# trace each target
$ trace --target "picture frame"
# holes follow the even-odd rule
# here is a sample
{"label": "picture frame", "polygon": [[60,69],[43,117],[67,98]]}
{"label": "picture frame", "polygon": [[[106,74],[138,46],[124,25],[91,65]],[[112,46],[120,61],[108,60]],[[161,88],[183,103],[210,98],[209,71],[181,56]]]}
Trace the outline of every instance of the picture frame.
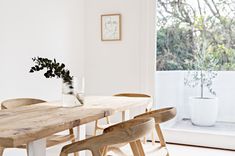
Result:
{"label": "picture frame", "polygon": [[121,35],[121,14],[105,14],[101,15],[101,40],[104,41],[120,41],[122,36]]}

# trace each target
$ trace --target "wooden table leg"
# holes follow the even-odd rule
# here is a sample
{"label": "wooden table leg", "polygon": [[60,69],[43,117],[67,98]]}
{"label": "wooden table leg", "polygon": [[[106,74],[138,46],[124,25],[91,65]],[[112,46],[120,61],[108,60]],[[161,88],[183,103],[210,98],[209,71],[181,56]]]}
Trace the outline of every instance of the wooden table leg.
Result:
{"label": "wooden table leg", "polygon": [[[80,125],[82,126],[78,126],[77,129],[77,136],[75,136],[76,138],[76,140],[81,140],[86,139],[86,125]],[[78,156],[85,156],[85,151],[81,151],[83,152],[79,152]]]}
{"label": "wooden table leg", "polygon": [[30,156],[46,156],[46,138],[41,139],[30,142],[27,146],[27,155]]}

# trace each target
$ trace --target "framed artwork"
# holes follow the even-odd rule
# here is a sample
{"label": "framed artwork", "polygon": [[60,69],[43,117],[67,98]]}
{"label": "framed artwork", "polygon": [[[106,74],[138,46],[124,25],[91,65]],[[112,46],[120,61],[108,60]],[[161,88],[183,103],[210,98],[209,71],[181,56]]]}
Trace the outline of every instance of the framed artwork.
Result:
{"label": "framed artwork", "polygon": [[105,15],[101,15],[101,40],[104,41],[117,41],[121,40],[121,14],[103,14]]}

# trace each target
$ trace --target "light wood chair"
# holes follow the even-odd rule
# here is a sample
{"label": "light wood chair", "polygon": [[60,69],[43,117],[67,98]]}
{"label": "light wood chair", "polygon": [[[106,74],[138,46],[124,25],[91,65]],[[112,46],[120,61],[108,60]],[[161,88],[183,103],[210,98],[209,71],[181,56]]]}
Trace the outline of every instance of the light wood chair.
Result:
{"label": "light wood chair", "polygon": [[[106,128],[112,125],[113,125],[110,121],[109,117],[105,117],[106,123],[107,124],[99,124],[99,120],[97,120],[95,121],[94,136],[98,135],[97,134],[97,131],[100,130],[102,131]],[[137,93],[122,93],[113,95],[114,96],[131,97],[150,97],[149,95]],[[147,109],[146,107],[146,112],[149,111],[148,107]]]}
{"label": "light wood chair", "polygon": [[[13,109],[19,107],[32,105],[40,103],[47,102],[45,101],[40,99],[26,98],[18,98],[16,99],[12,99],[6,100],[1,103],[1,109]],[[45,146],[49,147],[63,143],[68,141],[75,142],[75,138],[74,134],[73,129],[69,129],[69,134],[65,135],[53,135],[47,138],[47,145]],[[0,147],[0,156],[2,156],[3,155],[4,147]],[[26,149],[27,148],[26,145],[21,145],[16,148],[22,148]],[[74,156],[77,156],[77,153],[74,153]]]}
{"label": "light wood chair", "polygon": [[120,94],[116,94],[113,96],[118,96],[131,97],[152,97],[150,95],[138,93],[118,93]]}
{"label": "light wood chair", "polygon": [[167,149],[166,144],[162,131],[160,127],[160,123],[162,123],[168,121],[172,119],[176,116],[176,108],[172,107],[168,107],[166,108],[155,110],[142,114],[139,115],[134,117],[136,119],[142,118],[146,118],[153,117],[155,120],[155,129],[159,138],[161,147],[164,147],[167,151],[167,156],[169,156],[169,153]]}
{"label": "light wood chair", "polygon": [[100,130],[102,131],[106,128],[114,124],[111,124],[109,117],[105,117],[106,123],[107,124],[99,124],[99,120],[96,120],[95,122],[94,135],[95,137],[97,135],[97,131]]}
{"label": "light wood chair", "polygon": [[144,155],[144,152],[141,144],[139,140],[141,138],[146,134],[150,132],[154,127],[155,123],[153,118],[144,118],[140,119],[134,119],[117,124],[109,127],[105,129],[103,134],[96,136],[80,141],[64,146],[61,151],[60,156],[66,156],[70,153],[72,153],[84,150],[89,150],[91,151],[93,156],[106,156],[106,152],[108,147],[112,145],[126,143],[130,143],[134,156],[140,156]]}
{"label": "light wood chair", "polygon": [[[151,96],[146,94],[138,93],[118,93],[120,94],[116,94],[113,96],[117,96],[130,97],[143,97],[150,98]],[[151,137],[152,135],[152,143],[154,146],[155,142],[154,137],[154,134],[153,131]],[[146,107],[145,112],[147,112],[151,111],[151,108],[147,108]],[[143,143],[146,143],[146,137],[144,137]]]}

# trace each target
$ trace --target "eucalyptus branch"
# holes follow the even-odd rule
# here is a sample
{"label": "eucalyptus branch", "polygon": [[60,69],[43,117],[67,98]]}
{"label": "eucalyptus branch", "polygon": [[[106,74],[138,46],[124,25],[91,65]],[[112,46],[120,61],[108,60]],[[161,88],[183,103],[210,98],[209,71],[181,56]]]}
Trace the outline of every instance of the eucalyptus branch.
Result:
{"label": "eucalyptus branch", "polygon": [[68,83],[71,89],[73,88],[72,83],[72,78],[74,78],[70,75],[70,71],[67,69],[65,69],[65,65],[62,63],[58,63],[56,60],[56,59],[51,60],[46,58],[38,57],[31,58],[35,64],[30,70],[29,72],[32,73],[38,71],[44,70],[45,68],[46,72],[44,74],[45,77],[48,78],[62,78],[64,82],[64,83]]}

